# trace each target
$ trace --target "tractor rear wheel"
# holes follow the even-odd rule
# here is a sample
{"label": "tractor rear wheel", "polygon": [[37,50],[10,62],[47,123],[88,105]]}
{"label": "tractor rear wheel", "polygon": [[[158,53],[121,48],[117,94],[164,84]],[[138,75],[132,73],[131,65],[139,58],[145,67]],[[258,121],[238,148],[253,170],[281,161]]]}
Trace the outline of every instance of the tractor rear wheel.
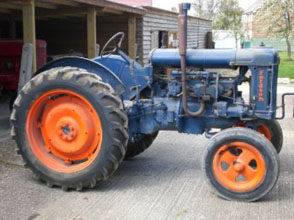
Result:
{"label": "tractor rear wheel", "polygon": [[122,108],[122,103],[109,84],[104,83],[99,77],[82,69],[70,67],[62,67],[49,70],[38,75],[25,85],[19,94],[14,104],[11,118],[12,126],[12,136],[17,141],[18,152],[23,158],[27,166],[42,180],[46,182],[48,186],[60,186],[63,190],[72,189],[81,190],[88,187],[94,187],[97,183],[106,179],[113,174],[125,156],[128,138],[127,117]]}
{"label": "tractor rear wheel", "polygon": [[270,142],[262,135],[252,129],[244,128],[230,128],[219,133],[212,138],[206,149],[203,159],[202,168],[206,177],[207,181],[217,193],[220,196],[229,200],[235,200],[249,202],[258,200],[270,192],[275,185],[279,175],[279,162],[278,155],[271,142]]}
{"label": "tractor rear wheel", "polygon": [[131,143],[130,139],[127,147],[126,158],[131,158],[136,156],[140,154],[146,150],[148,148],[149,148],[157,136],[158,134],[158,132],[156,132],[152,134],[138,134]]}
{"label": "tractor rear wheel", "polygon": [[273,145],[278,153],[280,153],[281,150],[283,145],[283,134],[282,129],[278,121],[274,120],[267,120],[259,119],[259,120],[244,122],[240,122],[235,126],[238,127],[246,127],[257,131],[266,137]]}

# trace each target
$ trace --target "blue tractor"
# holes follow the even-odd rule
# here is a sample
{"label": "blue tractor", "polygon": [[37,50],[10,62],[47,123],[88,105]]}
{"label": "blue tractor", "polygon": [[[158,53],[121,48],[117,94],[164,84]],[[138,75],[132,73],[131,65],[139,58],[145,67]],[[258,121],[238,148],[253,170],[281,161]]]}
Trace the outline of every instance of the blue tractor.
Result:
{"label": "blue tractor", "polygon": [[[155,49],[150,54],[150,64],[144,67],[127,56],[120,48],[124,33],[115,34],[105,45],[100,56],[92,60],[74,57],[63,58],[52,62],[38,70],[34,77],[23,88],[15,101],[11,117],[12,125],[12,135],[18,144],[18,152],[23,158],[27,166],[43,181],[50,187],[58,186],[65,190],[72,189],[78,190],[95,187],[97,183],[105,180],[113,174],[125,157],[133,157],[141,153],[150,146],[160,130],[174,130],[182,133],[195,134],[206,134],[210,140],[203,157],[202,168],[208,182],[221,197],[231,200],[250,201],[257,200],[264,196],[274,187],[279,175],[279,162],[278,155],[283,143],[282,129],[276,120],[277,98],[277,83],[279,60],[278,54],[272,49],[262,47],[254,49],[228,50],[192,49],[187,51],[187,13],[191,4],[180,4],[179,17],[179,49]],[[250,99],[246,102],[238,86],[246,82],[250,84]],[[236,77],[223,77],[216,69],[234,69],[239,71]],[[111,44],[115,46],[114,50],[107,50]]]}

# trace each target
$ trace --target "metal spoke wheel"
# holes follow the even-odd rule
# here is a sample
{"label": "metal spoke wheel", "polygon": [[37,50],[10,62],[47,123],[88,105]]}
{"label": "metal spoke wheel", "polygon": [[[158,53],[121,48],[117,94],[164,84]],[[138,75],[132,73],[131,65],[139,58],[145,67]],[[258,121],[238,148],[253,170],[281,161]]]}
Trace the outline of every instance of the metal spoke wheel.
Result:
{"label": "metal spoke wheel", "polygon": [[248,202],[257,200],[269,193],[274,186],[278,178],[279,172],[279,162],[277,153],[272,144],[262,135],[252,129],[242,128],[231,128],[221,132],[212,138],[205,152],[203,159],[202,168],[208,182],[217,193],[222,197],[229,200],[235,200]]}

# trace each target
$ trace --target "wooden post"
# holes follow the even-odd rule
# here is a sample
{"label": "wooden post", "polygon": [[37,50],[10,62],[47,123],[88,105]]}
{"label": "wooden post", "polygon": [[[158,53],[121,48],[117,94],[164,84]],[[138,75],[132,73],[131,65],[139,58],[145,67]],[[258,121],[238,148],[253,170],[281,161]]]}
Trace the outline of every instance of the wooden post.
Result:
{"label": "wooden post", "polygon": [[96,14],[97,16],[96,8],[93,6],[89,6],[87,12],[87,48],[88,58],[92,58],[96,57],[97,54],[96,53],[97,35],[96,22]]}
{"label": "wooden post", "polygon": [[135,48],[136,50],[136,45],[135,47],[136,41],[136,16],[133,14],[129,14],[128,21],[128,51],[130,58],[135,59],[136,53]]}
{"label": "wooden post", "polygon": [[35,18],[35,0],[24,0],[22,1],[23,5],[23,42],[26,43],[30,43],[32,44],[34,48],[33,49],[34,53],[33,64],[32,72],[35,73],[37,68],[36,61],[36,37]]}
{"label": "wooden post", "polygon": [[22,89],[25,84],[32,78],[33,74],[32,67],[33,69],[33,62],[34,48],[33,44],[29,43],[25,43],[23,47],[21,60],[21,64],[19,78],[18,88],[18,92]]}

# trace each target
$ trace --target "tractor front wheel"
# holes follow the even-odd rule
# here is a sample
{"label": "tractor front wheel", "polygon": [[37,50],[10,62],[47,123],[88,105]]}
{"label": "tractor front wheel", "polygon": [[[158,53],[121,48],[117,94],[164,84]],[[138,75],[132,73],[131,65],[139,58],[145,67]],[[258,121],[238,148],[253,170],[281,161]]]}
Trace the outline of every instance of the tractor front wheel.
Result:
{"label": "tractor front wheel", "polygon": [[38,75],[25,85],[15,101],[11,117],[12,125],[12,137],[17,140],[18,152],[23,158],[27,166],[42,180],[46,182],[48,186],[59,186],[66,190],[71,188],[78,190],[89,187],[94,187],[96,183],[106,179],[113,174],[125,156],[128,138],[127,117],[122,108],[122,103],[109,84],[104,83],[99,77],[82,69],[67,67],[61,67],[52,69]]}
{"label": "tractor front wheel", "polygon": [[261,134],[265,136],[273,145],[278,153],[280,153],[281,150],[283,145],[283,134],[282,129],[278,121],[274,120],[266,120],[260,119],[258,120],[245,122],[241,122],[237,123],[236,127],[246,127],[257,131]]}
{"label": "tractor front wheel", "polygon": [[232,128],[223,131],[213,137],[207,147],[203,158],[202,168],[206,177],[207,181],[217,193],[220,196],[229,200],[235,200],[249,202],[257,200],[269,193],[275,185],[279,175],[279,164],[278,155],[271,142],[270,142],[262,135],[252,129],[244,128]]}

